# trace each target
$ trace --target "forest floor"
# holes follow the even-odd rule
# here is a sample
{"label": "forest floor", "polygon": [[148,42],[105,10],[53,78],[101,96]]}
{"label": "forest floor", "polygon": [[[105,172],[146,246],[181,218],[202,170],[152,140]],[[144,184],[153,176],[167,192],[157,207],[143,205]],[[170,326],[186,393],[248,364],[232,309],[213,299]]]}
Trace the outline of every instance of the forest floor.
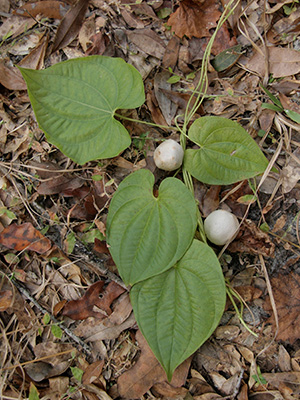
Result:
{"label": "forest floor", "polygon": [[291,400],[300,398],[300,245],[299,229],[300,175],[300,90],[300,9],[297,1],[253,0],[241,1],[219,32],[213,45],[207,75],[209,84],[205,99],[196,112],[195,119],[205,115],[226,117],[240,123],[256,141],[270,162],[270,170],[256,193],[247,181],[227,186],[211,186],[194,181],[195,194],[203,218],[218,207],[230,210],[243,222],[238,236],[225,250],[220,259],[224,275],[236,302],[237,310],[228,299],[224,314],[214,334],[181,367],[170,383],[137,327],[127,289],[120,279],[105,242],[106,217],[111,197],[122,180],[133,171],[146,167],[154,174],[156,182],[172,174],[157,169],[153,161],[154,148],[165,138],[179,139],[177,132],[130,121],[123,122],[132,137],[132,144],[119,157],[89,162],[80,167],[46,140],[36,121],[29,99],[25,82],[16,66],[43,69],[68,59],[93,55],[121,57],[139,71],[145,84],[146,102],[139,109],[128,111],[126,116],[166,126],[174,125],[174,118],[184,112],[192,92],[197,86],[204,51],[226,4],[227,0],[164,0],[140,1],[120,0],[38,1],[2,0],[0,4],[0,116],[0,283],[0,399],[186,399]]}

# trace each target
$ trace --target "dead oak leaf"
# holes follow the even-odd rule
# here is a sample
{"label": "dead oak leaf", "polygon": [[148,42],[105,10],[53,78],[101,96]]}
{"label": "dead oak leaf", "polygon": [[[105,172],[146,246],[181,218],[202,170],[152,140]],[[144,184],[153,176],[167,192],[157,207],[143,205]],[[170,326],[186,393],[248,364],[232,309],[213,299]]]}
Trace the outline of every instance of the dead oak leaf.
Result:
{"label": "dead oak leaf", "polygon": [[219,3],[215,0],[208,0],[204,1],[198,0],[184,0],[179,3],[179,8],[170,16],[167,24],[171,27],[173,32],[180,37],[186,36],[189,38],[195,37],[199,38],[211,36],[210,29],[215,28],[222,12],[219,11]]}
{"label": "dead oak leaf", "polygon": [[34,251],[40,254],[46,253],[51,247],[51,241],[43,235],[30,223],[24,223],[20,225],[13,223],[4,229],[0,234],[0,244],[4,245],[4,246],[17,251],[28,250]]}
{"label": "dead oak leaf", "polygon": [[[101,292],[105,282],[100,280],[95,283],[91,285],[82,298],[75,300],[69,301],[64,307],[62,311],[62,315],[70,318],[74,320],[83,320],[89,317],[94,317],[100,319],[104,318],[112,313],[110,306],[114,300],[122,294],[126,290],[114,282],[109,283],[109,284],[103,292],[101,299],[99,296]],[[94,306],[100,309],[99,312],[94,310]]]}
{"label": "dead oak leaf", "polygon": [[[300,276],[293,272],[287,275],[279,274],[278,276],[271,279],[271,283],[277,311],[278,315],[278,321],[279,327],[276,339],[279,340],[287,341],[292,344],[300,337]],[[264,306],[267,311],[271,311],[272,310],[269,298],[267,298]],[[274,330],[276,329],[274,316],[273,315],[267,320],[274,326]]]}

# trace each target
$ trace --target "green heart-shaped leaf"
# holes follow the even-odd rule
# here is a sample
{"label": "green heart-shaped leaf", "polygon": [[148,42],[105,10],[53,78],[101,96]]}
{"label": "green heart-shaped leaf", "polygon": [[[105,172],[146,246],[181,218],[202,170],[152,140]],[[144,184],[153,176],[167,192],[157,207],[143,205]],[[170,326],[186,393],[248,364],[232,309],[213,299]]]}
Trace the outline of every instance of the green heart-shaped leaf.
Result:
{"label": "green heart-shaped leaf", "polygon": [[170,381],[176,367],[197,350],[208,338],[213,332],[217,326],[224,310],[226,293],[225,284],[220,264],[213,250],[207,245],[195,239],[191,246],[179,262],[172,268],[161,274],[134,285],[130,294],[133,310],[140,329],[155,355],[165,370]]}
{"label": "green heart-shaped leaf", "polygon": [[135,108],[143,104],[145,100],[143,82],[141,76],[137,70],[120,58],[111,58],[103,56],[92,56],[83,58],[73,59],[59,63],[44,70],[33,70],[22,68],[20,70],[26,82],[31,103],[40,127],[44,132],[49,142],[55,145],[66,155],[79,164],[83,164],[88,161],[103,158],[110,158],[116,156],[131,144],[131,139],[127,131],[120,122],[114,119],[114,114],[117,109]]}
{"label": "green heart-shaped leaf", "polygon": [[114,195],[109,210],[106,227],[107,239],[112,256],[118,268],[120,275],[125,283],[133,285],[137,282],[158,274],[173,266],[182,256],[190,245],[194,235],[197,221],[195,201],[191,193],[181,181],[175,178],[167,178],[160,185],[158,197],[153,195],[154,175],[148,170],[139,170],[125,178]]}
{"label": "green heart-shaped leaf", "polygon": [[188,149],[185,153],[184,164],[189,173],[201,182],[214,185],[225,185],[230,184],[253,177],[264,172],[268,164],[268,160],[265,157],[257,144],[251,137],[244,128],[234,121],[219,117],[208,116],[197,119],[190,128],[188,134],[189,138],[201,148],[197,149]]}

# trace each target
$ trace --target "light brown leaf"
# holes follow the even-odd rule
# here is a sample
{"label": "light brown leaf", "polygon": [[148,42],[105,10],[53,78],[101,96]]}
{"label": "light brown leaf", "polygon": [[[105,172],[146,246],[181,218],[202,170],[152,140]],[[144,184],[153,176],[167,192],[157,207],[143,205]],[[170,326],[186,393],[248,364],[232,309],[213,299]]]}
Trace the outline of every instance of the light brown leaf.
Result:
{"label": "light brown leaf", "polygon": [[52,52],[54,52],[66,46],[72,42],[76,37],[82,25],[83,20],[89,4],[89,0],[79,0],[75,5],[75,6],[70,9],[62,20],[57,30],[53,45]]}
{"label": "light brown leaf", "polygon": [[26,84],[20,72],[16,67],[9,66],[8,67],[2,59],[0,62],[0,83],[5,87],[10,90],[26,90],[27,88]]}
{"label": "light brown leaf", "polygon": [[10,307],[12,306],[13,302],[13,292],[10,290],[4,290],[0,291],[0,312],[4,312],[5,311]]}
{"label": "light brown leaf", "polygon": [[47,0],[43,1],[38,1],[25,4],[14,11],[13,14],[29,17],[34,17],[34,18],[38,15],[43,15],[41,16],[51,18],[58,19],[62,19],[66,13],[69,8],[65,2],[54,0]]}
{"label": "light brown leaf", "polygon": [[[269,74],[270,72],[274,78],[279,78],[294,75],[300,72],[300,52],[292,49],[276,47],[268,47]],[[256,52],[252,58],[245,64],[246,68],[260,75],[260,76],[264,76],[265,72],[265,58],[260,52]]]}
{"label": "light brown leaf", "polygon": [[[271,285],[278,315],[279,329],[276,339],[279,340],[287,341],[292,344],[300,337],[300,279],[299,275],[291,271],[288,275],[280,274],[278,276],[271,279]],[[269,299],[264,304],[265,309],[268,311],[272,310]],[[274,327],[275,332],[275,320],[273,314],[268,320]]]}
{"label": "light brown leaf", "polygon": [[[156,358],[140,331],[137,331],[136,338],[141,349],[141,355],[134,367],[121,375],[118,380],[118,389],[121,396],[127,399],[138,399],[145,393],[155,384],[162,382],[167,382],[167,377],[165,372]],[[180,387],[185,383],[191,361],[191,357],[183,362],[175,371],[171,382],[169,383],[174,387]]]}
{"label": "light brown leaf", "polygon": [[[75,320],[83,320],[89,317],[93,317],[102,319],[111,314],[112,312],[110,306],[114,300],[122,294],[126,290],[114,282],[110,282],[109,284],[103,292],[101,298],[98,297],[104,285],[104,281],[101,280],[91,285],[82,298],[75,300],[69,301],[64,307],[62,311],[62,315],[67,316]],[[100,312],[95,311],[94,308],[95,306],[100,309]]]}
{"label": "light brown leaf", "polygon": [[184,0],[179,3],[179,7],[170,17],[167,23],[175,34],[180,37],[186,36],[189,38],[195,37],[199,38],[211,36],[210,29],[216,27],[219,18],[221,14],[219,10],[219,2],[215,0],[208,0],[204,1],[196,0]]}
{"label": "light brown leaf", "polygon": [[14,223],[9,226],[3,230],[0,234],[0,243],[9,248],[17,251],[28,250],[34,251],[40,254],[46,253],[51,247],[51,241],[44,236],[30,223],[25,223],[18,225]]}
{"label": "light brown leaf", "polygon": [[128,40],[133,43],[144,52],[157,58],[162,59],[165,52],[165,47],[164,43],[157,33],[147,27],[146,29],[137,29],[133,31],[127,31]]}

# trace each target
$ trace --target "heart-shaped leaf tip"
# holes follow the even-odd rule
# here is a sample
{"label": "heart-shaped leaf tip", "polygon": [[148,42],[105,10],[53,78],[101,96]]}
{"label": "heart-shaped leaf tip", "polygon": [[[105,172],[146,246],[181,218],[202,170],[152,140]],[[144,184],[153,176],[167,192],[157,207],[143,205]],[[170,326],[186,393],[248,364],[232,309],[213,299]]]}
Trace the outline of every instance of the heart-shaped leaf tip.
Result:
{"label": "heart-shaped leaf tip", "polygon": [[110,251],[123,281],[128,285],[132,285],[140,281],[161,273],[173,266],[183,255],[190,245],[194,235],[197,222],[196,205],[193,195],[181,181],[175,178],[167,178],[161,183],[157,197],[153,195],[154,175],[148,170],[139,170],[130,175],[122,181],[111,202],[106,224],[107,241],[110,247]]}

